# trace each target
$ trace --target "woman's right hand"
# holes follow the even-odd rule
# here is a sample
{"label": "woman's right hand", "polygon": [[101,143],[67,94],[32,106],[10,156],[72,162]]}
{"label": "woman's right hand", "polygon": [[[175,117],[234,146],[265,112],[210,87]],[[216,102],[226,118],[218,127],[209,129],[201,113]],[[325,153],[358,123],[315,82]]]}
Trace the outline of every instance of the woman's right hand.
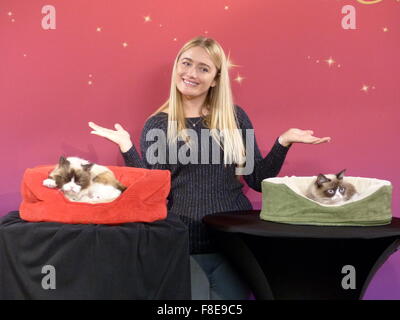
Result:
{"label": "woman's right hand", "polygon": [[109,140],[115,143],[120,147],[122,153],[123,152],[127,152],[132,146],[133,145],[131,141],[129,133],[125,130],[123,128],[120,124],[115,124],[114,126],[116,130],[109,129],[99,126],[92,122],[87,123],[93,130],[91,133],[108,139]]}

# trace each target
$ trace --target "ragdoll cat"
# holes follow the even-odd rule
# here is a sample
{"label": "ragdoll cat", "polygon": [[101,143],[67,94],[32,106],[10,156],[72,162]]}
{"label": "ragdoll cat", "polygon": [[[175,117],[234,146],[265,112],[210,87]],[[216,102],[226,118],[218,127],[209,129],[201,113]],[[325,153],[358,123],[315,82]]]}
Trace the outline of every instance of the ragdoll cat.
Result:
{"label": "ragdoll cat", "polygon": [[58,164],[52,172],[50,172],[49,177],[43,181],[43,185],[50,188],[59,188],[70,201],[93,203],[111,202],[116,199],[126,188],[115,177],[112,171],[106,167],[92,163],[90,163],[86,160],[76,157],[70,157],[66,158],[61,156]]}
{"label": "ragdoll cat", "polygon": [[352,198],[357,191],[356,190],[353,184],[346,182],[343,180],[345,169],[335,175],[327,175],[319,174],[315,182],[310,185],[306,193],[307,197],[315,201],[325,204],[341,204],[348,200]]}

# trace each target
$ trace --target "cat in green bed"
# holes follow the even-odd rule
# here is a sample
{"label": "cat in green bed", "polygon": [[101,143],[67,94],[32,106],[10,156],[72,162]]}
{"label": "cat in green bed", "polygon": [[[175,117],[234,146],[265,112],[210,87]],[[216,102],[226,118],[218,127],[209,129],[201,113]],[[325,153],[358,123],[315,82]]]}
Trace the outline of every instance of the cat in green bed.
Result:
{"label": "cat in green bed", "polygon": [[320,203],[332,205],[341,204],[351,199],[357,192],[353,184],[346,182],[343,180],[345,169],[335,175],[327,175],[319,174],[315,181],[311,184],[306,193],[306,196],[311,199]]}

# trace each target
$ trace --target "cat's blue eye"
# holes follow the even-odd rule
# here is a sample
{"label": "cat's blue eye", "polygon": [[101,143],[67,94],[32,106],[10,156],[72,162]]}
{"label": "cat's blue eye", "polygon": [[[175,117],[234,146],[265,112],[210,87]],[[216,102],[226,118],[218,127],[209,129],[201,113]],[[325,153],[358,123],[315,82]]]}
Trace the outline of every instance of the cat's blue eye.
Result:
{"label": "cat's blue eye", "polygon": [[330,194],[334,194],[335,191],[332,189],[330,189],[326,191]]}
{"label": "cat's blue eye", "polygon": [[340,189],[339,187],[339,192],[344,193],[345,189],[346,188],[341,187]]}

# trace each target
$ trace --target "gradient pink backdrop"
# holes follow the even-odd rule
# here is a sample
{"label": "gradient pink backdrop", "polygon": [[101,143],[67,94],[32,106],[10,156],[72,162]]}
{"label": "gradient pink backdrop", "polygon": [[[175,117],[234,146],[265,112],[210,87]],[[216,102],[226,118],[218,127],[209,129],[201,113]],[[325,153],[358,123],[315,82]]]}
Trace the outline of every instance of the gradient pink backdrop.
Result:
{"label": "gradient pink backdrop", "polygon": [[[395,216],[400,216],[399,196],[400,174],[399,128],[400,76],[400,0],[385,0],[375,5],[366,5],[353,0],[253,0],[153,1],[103,0],[41,1],[1,0],[0,5],[0,129],[1,149],[0,216],[18,208],[20,201],[19,189],[24,169],[38,165],[55,163],[61,154],[79,156],[101,164],[124,165],[118,150],[114,144],[91,134],[86,122],[93,121],[108,128],[118,121],[128,130],[137,146],[142,127],[148,115],[164,102],[169,92],[171,69],[176,53],[186,41],[198,35],[209,36],[219,41],[236,66],[230,70],[235,101],[247,111],[254,125],[259,145],[265,155],[278,135],[291,127],[314,130],[317,136],[332,136],[331,143],[317,146],[296,144],[290,151],[280,175],[315,175],[320,172],[335,173],[347,167],[347,175],[391,180],[393,187],[393,211]],[[373,278],[365,299],[400,299],[400,254],[394,254]],[[341,26],[343,5],[352,5],[356,8],[357,30],[344,30]],[[53,5],[56,9],[56,30],[44,30],[41,25],[43,5]],[[245,188],[255,208],[260,208],[261,194]],[[326,61],[331,57],[334,62],[330,67]],[[239,75],[244,78],[241,82],[235,80]],[[367,91],[360,90],[364,85],[369,87]],[[144,16],[150,16],[151,21],[146,22]]]}

